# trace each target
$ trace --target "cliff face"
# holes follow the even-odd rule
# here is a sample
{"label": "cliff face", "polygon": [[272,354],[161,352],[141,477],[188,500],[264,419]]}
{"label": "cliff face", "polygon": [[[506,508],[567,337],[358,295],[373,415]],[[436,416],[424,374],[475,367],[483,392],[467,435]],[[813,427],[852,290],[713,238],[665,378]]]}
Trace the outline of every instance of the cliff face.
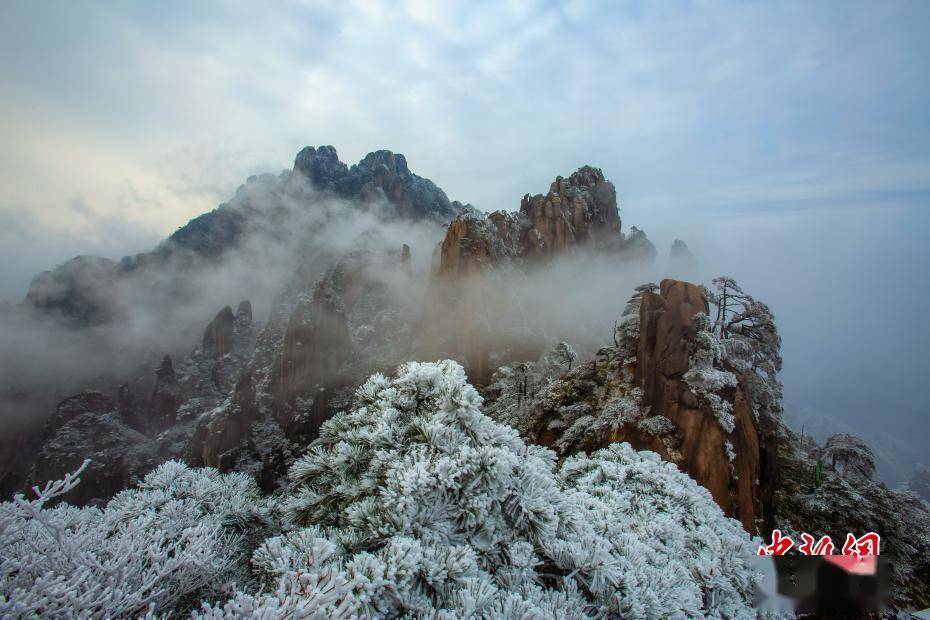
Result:
{"label": "cliff face", "polygon": [[[763,488],[769,481],[762,476],[759,428],[741,383],[726,390],[725,398],[731,403],[735,423],[733,431],[728,433],[682,378],[690,367],[688,344],[694,337],[693,317],[697,313],[708,313],[708,302],[699,288],[692,284],[680,281],[664,280],[659,293],[644,292],[640,313],[640,334],[635,377],[652,415],[662,415],[673,423],[681,437],[678,464],[708,490],[726,513],[740,519],[748,531],[755,531],[755,521],[763,516],[762,500]],[[734,455],[728,459],[728,450]]]}
{"label": "cliff face", "polygon": [[149,417],[150,428],[160,431],[170,427],[175,423],[180,400],[179,387],[176,374],[170,356],[165,355],[156,372],[156,382],[151,401]]}
{"label": "cliff face", "polygon": [[618,264],[627,260],[653,260],[655,249],[642,232],[632,228],[629,235],[622,234],[615,186],[596,168],[584,166],[566,178],[559,176],[552,183],[547,193],[523,197],[518,212],[499,211],[486,215],[473,209],[466,209],[449,226],[438,251],[424,315],[421,343],[418,353],[420,358],[452,357],[462,362],[472,382],[483,386],[495,368],[489,357],[506,349],[507,356],[526,359],[540,354],[540,342],[518,342],[491,318],[499,306],[502,314],[512,310],[505,300],[509,277],[519,278],[527,271],[542,269],[561,256],[582,251],[597,252],[617,259]]}
{"label": "cliff face", "polygon": [[294,234],[290,218],[280,216],[284,209],[305,210],[323,199],[335,197],[371,211],[388,220],[450,222],[464,206],[449,199],[443,191],[431,181],[412,172],[404,155],[386,150],[373,151],[351,167],[340,161],[333,146],[304,147],[296,156],[293,168],[278,175],[267,174],[250,177],[230,201],[189,221],[152,250],[115,261],[97,256],[79,256],[53,269],[36,274],[21,305],[26,311],[57,320],[64,326],[76,329],[108,324],[123,318],[131,309],[122,307],[114,289],[117,284],[135,284],[147,290],[152,299],[161,298],[177,302],[200,295],[194,275],[201,269],[215,264],[240,246],[245,238],[257,230],[267,231],[272,241]]}
{"label": "cliff face", "polygon": [[82,504],[97,500],[104,500],[137,481],[157,464],[151,440],[127,425],[121,418],[117,408],[107,396],[98,392],[84,392],[63,400],[45,425],[45,439],[34,466],[33,479],[37,482],[59,479],[78,468],[85,459],[91,459],[90,463],[82,475],[82,484],[68,494],[65,499],[72,503]]}
{"label": "cliff face", "polygon": [[[522,349],[497,339],[498,333],[486,328],[496,308],[482,308],[484,286],[501,287],[501,281],[483,281],[489,267],[535,269],[577,249],[638,252],[649,243],[635,228],[628,237],[621,234],[615,187],[596,168],[584,167],[565,178],[557,177],[545,194],[524,197],[517,212],[485,215],[450,200],[435,184],[411,172],[403,155],[376,150],[351,167],[339,161],[335,149],[326,146],[301,150],[290,172],[250,178],[229,202],[191,221],[153,251],[116,262],[82,260],[37,284],[29,303],[91,323],[110,321],[108,300],[92,305],[85,281],[123,284],[148,272],[165,275],[167,297],[180,305],[197,293],[196,266],[221,263],[251,229],[267,231],[270,240],[305,237],[289,228],[320,200],[347,198],[345,206],[382,215],[388,220],[452,221],[441,244],[425,312],[420,294],[407,299],[413,275],[409,246],[395,253],[372,249],[360,240],[353,250],[301,247],[293,264],[282,265],[284,284],[264,324],[254,323],[250,303],[223,307],[206,326],[201,339],[186,356],[156,357],[155,377],[119,377],[115,404],[87,406],[96,416],[72,434],[75,458],[91,449],[94,428],[111,436],[123,435],[149,459],[183,458],[192,464],[251,472],[270,490],[298,447],[315,437],[321,423],[350,401],[353,387],[373,372],[391,370],[402,360],[454,356],[465,360],[474,381],[481,383],[500,364],[489,353],[523,356],[535,352],[536,341]],[[104,496],[115,487],[103,481],[93,497]],[[441,345],[427,351],[422,340]],[[152,284],[152,298],[165,293]],[[337,220],[341,212],[321,210]],[[47,458],[35,475],[46,473]]]}
{"label": "cliff face", "polygon": [[[373,372],[391,369],[408,354],[409,327],[397,302],[400,293],[389,288],[382,277],[374,277],[373,270],[389,272],[400,286],[409,278],[410,248],[405,246],[388,254],[361,249],[345,254],[324,275],[309,294],[300,288],[286,292],[274,303],[270,319],[248,346],[241,346],[240,327],[233,330],[233,353],[213,362],[213,368],[225,361],[237,382],[219,391],[226,399],[199,402],[195,396],[181,408],[196,412],[184,456],[192,464],[253,473],[265,490],[274,490],[300,446],[315,438],[321,424],[350,399],[354,386]],[[191,376],[215,375],[217,371],[204,368]],[[245,324],[241,309],[236,318],[236,326]]]}
{"label": "cliff face", "polygon": [[[89,456],[107,464],[114,471],[113,478],[89,478],[83,486],[90,495],[72,500],[77,502],[106,497],[120,488],[119,481],[135,475],[137,468],[117,466],[125,460],[120,441],[131,447],[132,463],[157,463],[170,458],[182,459],[195,466],[209,466],[253,474],[267,492],[275,489],[299,449],[315,437],[320,425],[351,397],[352,388],[374,371],[387,371],[408,357],[410,327],[400,301],[410,278],[410,247],[402,246],[397,251],[384,253],[363,248],[346,253],[308,291],[300,285],[284,291],[274,303],[267,323],[255,324],[250,302],[241,302],[235,312],[227,305],[205,327],[200,343],[176,364],[166,355],[157,367],[150,397],[126,384],[119,387],[117,406],[103,393],[88,393],[62,403],[50,421],[44,444],[47,454],[32,473],[33,479],[57,470],[49,469],[56,459],[69,464]],[[95,456],[95,432],[121,440],[101,443],[100,452]],[[64,447],[74,449],[67,460],[60,458]],[[68,426],[72,418],[83,416],[81,423]],[[56,430],[67,425],[66,436]]]}
{"label": "cliff face", "polygon": [[440,260],[436,274],[439,279],[453,279],[479,274],[486,268],[506,258],[517,257],[518,239],[523,223],[518,216],[496,212],[491,214],[485,219],[474,213],[463,214],[450,223],[445,237],[440,245]]}
{"label": "cliff face", "polygon": [[297,154],[293,171],[304,176],[316,187],[346,198],[359,199],[365,202],[386,204],[389,216],[412,220],[427,218],[442,222],[450,221],[460,209],[462,205],[450,201],[444,192],[429,180],[412,173],[409,169],[405,156],[384,149],[370,153],[350,168],[338,160],[336,150],[331,146],[307,147]]}
{"label": "cliff face", "polygon": [[[205,330],[202,342],[203,348],[207,353],[216,357],[221,357],[231,351],[235,317],[230,306],[225,306],[210,323]],[[250,309],[248,314],[251,315]]]}
{"label": "cliff face", "polygon": [[726,387],[719,395],[731,405],[734,422],[731,431],[723,426],[708,401],[687,383],[685,376],[692,364],[692,343],[697,332],[693,315],[708,312],[708,303],[700,288],[690,283],[665,279],[657,293],[646,291],[642,296],[636,328],[612,347],[603,348],[595,359],[569,368],[535,395],[524,388],[522,397],[532,402],[524,416],[529,437],[562,453],[596,450],[615,442],[629,442],[635,449],[650,450],[675,463],[708,490],[727,515],[739,519],[749,532],[765,531],[771,520],[775,477],[774,440],[761,430],[747,398],[741,376],[734,387]]}
{"label": "cliff face", "polygon": [[[340,299],[319,287],[311,299],[301,301],[291,315],[284,338],[282,351],[273,369],[270,389],[279,421],[288,426],[295,424],[298,417],[306,417],[315,430],[326,418],[326,404],[331,393],[343,386],[345,381],[344,367],[354,351],[348,332],[346,311]],[[301,409],[299,414],[292,413],[293,409]]]}
{"label": "cliff face", "polygon": [[597,241],[612,243],[619,237],[621,226],[614,185],[606,180],[599,169],[584,166],[565,179],[557,177],[546,195],[525,196],[521,203],[520,212],[530,222],[530,227],[524,234],[523,255],[549,257],[568,251],[572,246]]}
{"label": "cliff face", "polygon": [[510,214],[500,211],[484,216],[474,211],[461,214],[449,227],[441,246],[441,253],[437,273],[437,278],[453,278],[475,274],[506,259],[529,262],[551,259],[576,247],[591,244],[617,248],[623,242],[615,188],[599,169],[584,166],[567,178],[557,177],[545,195],[524,196],[518,212]]}
{"label": "cliff face", "polygon": [[33,278],[26,296],[23,305],[46,316],[62,317],[66,326],[76,328],[99,325],[114,319],[120,312],[112,293],[112,288],[117,279],[116,264],[108,259],[91,256],[78,256],[50,271],[42,272]]}

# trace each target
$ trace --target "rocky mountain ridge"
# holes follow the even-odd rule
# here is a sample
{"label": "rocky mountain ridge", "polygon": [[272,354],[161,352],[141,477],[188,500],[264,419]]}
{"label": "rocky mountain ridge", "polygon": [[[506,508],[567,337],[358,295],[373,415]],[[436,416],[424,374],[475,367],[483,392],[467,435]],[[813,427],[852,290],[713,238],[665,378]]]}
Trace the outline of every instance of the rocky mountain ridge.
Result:
{"label": "rocky mountain ridge", "polygon": [[[301,150],[291,171],[251,178],[229,203],[191,221],[153,251],[117,262],[82,256],[36,278],[22,305],[5,310],[2,320],[28,311],[55,322],[55,329],[78,332],[115,325],[138,309],[117,294],[126,283],[138,278],[156,308],[196,296],[204,282],[194,276],[210,265],[222,265],[255,240],[297,249],[271,262],[280,273],[266,319],[256,315],[251,301],[214,306],[183,354],[156,351],[144,376],[123,368],[118,381],[92,383],[60,401],[41,426],[0,437],[0,490],[7,494],[36,482],[60,478],[91,458],[82,486],[66,500],[80,504],[98,504],[136,482],[167,459],[249,474],[266,494],[278,490],[289,467],[330,417],[351,407],[355,388],[374,372],[388,374],[407,359],[457,358],[483,395],[485,412],[563,457],[624,442],[670,461],[707,489],[715,502],[750,533],[767,536],[774,527],[795,532],[812,524],[839,537],[850,509],[857,527],[879,522],[883,530],[914,539],[913,545],[891,544],[891,554],[908,566],[893,575],[903,600],[926,600],[930,589],[906,585],[929,575],[930,544],[915,530],[930,522],[926,506],[912,494],[872,483],[868,449],[845,437],[831,437],[824,446],[809,445],[780,422],[779,340],[769,308],[745,294],[730,278],[719,278],[722,296],[694,283],[670,279],[637,287],[614,328],[613,342],[581,360],[570,345],[539,337],[531,325],[539,308],[518,306],[520,324],[507,322],[516,287],[573,259],[583,266],[598,260],[618,271],[655,260],[656,249],[638,228],[623,232],[615,188],[596,167],[584,166],[567,177],[557,177],[545,194],[524,196],[517,211],[486,214],[449,199],[431,182],[410,172],[403,155],[378,150],[351,167],[339,161],[334,148],[325,146]],[[384,236],[380,229],[398,221],[411,228],[423,222],[449,222],[444,234],[436,236],[432,269],[418,270],[412,266],[428,252]],[[368,218],[346,244],[326,245],[332,224],[361,212]],[[696,258],[677,240],[670,255],[673,270],[694,272]],[[810,472],[828,462],[823,486]],[[542,297],[555,305],[560,291],[552,290]],[[894,513],[908,514],[908,524],[895,523]],[[857,506],[862,497],[875,508]]]}
{"label": "rocky mountain ridge", "polygon": [[486,216],[473,210],[462,213],[450,225],[441,246],[436,274],[439,279],[463,277],[479,273],[484,269],[506,261],[529,265],[543,263],[578,248],[631,255],[648,260],[655,259],[655,247],[634,227],[628,237],[622,233],[615,186],[604,177],[602,170],[584,165],[567,178],[557,177],[546,194],[525,195],[521,202],[519,211],[512,213],[497,211]]}
{"label": "rocky mountain ridge", "polygon": [[695,284],[664,279],[657,291],[643,290],[624,328],[618,330],[613,346],[604,347],[589,361],[574,363],[572,352],[566,350],[549,361],[549,370],[520,366],[498,370],[487,392],[491,409],[502,419],[520,428],[528,439],[564,454],[594,451],[616,442],[626,442],[640,450],[649,450],[676,464],[708,490],[727,515],[738,518],[749,532],[771,529],[773,509],[772,498],[777,478],[775,459],[777,444],[754,410],[745,392],[747,383],[741,378],[713,393],[731,405],[733,420],[723,425],[708,399],[685,380],[694,363],[693,343],[698,332],[694,317],[710,313],[707,295]]}
{"label": "rocky mountain ridge", "polygon": [[[91,499],[104,499],[162,459],[178,458],[195,465],[250,472],[270,492],[300,447],[315,437],[321,423],[350,404],[353,389],[373,372],[389,372],[407,358],[452,357],[463,361],[473,382],[485,388],[494,407],[503,369],[541,355],[543,343],[531,342],[523,349],[483,336],[489,325],[474,320],[506,279],[546,268],[566,256],[606,256],[621,266],[655,259],[655,247],[635,227],[623,234],[615,186],[590,165],[554,180],[546,194],[524,196],[517,212],[484,214],[450,200],[433,183],[410,172],[403,155],[378,150],[351,167],[340,162],[334,148],[326,146],[301,150],[290,172],[251,178],[228,204],[191,221],[152,253],[114,262],[83,260],[36,279],[57,286],[29,292],[25,304],[44,312],[64,312],[73,325],[112,319],[112,313],[94,312],[93,295],[99,282],[148,268],[174,254],[184,255],[181,265],[218,260],[243,240],[247,222],[259,223],[272,239],[292,234],[289,217],[337,198],[351,200],[344,208],[374,209],[382,220],[451,220],[439,245],[422,307],[408,295],[421,276],[410,271],[411,247],[385,248],[368,232],[342,252],[310,253],[281,269],[293,269],[264,323],[255,320],[250,302],[221,308],[190,352],[177,361],[164,354],[150,380],[121,383],[114,400],[99,392],[83,392],[61,402],[43,431],[41,456],[27,477],[58,477],[81,455],[96,454],[95,436],[112,436],[121,450],[101,453],[99,483],[84,485]],[[733,381],[708,396],[685,381],[693,360],[694,316],[710,312],[705,291],[690,283],[669,280],[637,297],[636,324],[590,361],[556,370],[543,398],[526,411],[526,373],[520,407],[529,438],[560,451],[591,450],[622,440],[674,462],[709,489],[717,503],[753,532],[772,524],[773,446],[752,407],[739,369],[729,368]],[[690,264],[694,259],[683,243],[676,241],[672,255]],[[8,468],[4,486],[13,489],[26,479]],[[725,404],[729,421],[723,424],[709,397]],[[22,454],[23,441],[5,442],[5,451]]]}
{"label": "rocky mountain ridge", "polygon": [[343,199],[386,220],[448,222],[466,206],[451,200],[432,182],[411,172],[403,155],[384,150],[373,152],[351,167],[341,162],[333,146],[305,147],[297,154],[293,168],[278,175],[265,174],[251,177],[236,192],[235,196],[212,211],[195,218],[173,233],[154,250],[115,261],[97,256],[78,256],[51,270],[34,276],[21,307],[51,316],[73,329],[108,323],[131,309],[123,307],[114,299],[113,289],[126,279],[158,270],[162,276],[168,267],[172,289],[164,294],[186,294],[185,272],[222,260],[225,255],[239,247],[246,237],[257,229],[266,233],[270,239],[281,241],[293,233],[293,212],[311,210],[331,198]]}
{"label": "rocky mountain ridge", "polygon": [[[409,246],[387,250],[367,232],[344,251],[318,251],[312,225],[339,219],[350,209],[373,213],[376,221],[451,221],[438,248],[439,266],[430,278],[432,290],[440,290],[450,278],[456,254],[471,263],[482,260],[458,233],[467,228],[474,242],[502,248],[487,255],[530,267],[576,251],[625,251],[638,247],[648,260],[656,251],[635,228],[627,238],[621,231],[615,188],[598,169],[585,166],[566,178],[558,177],[545,195],[524,196],[518,213],[483,216],[473,208],[450,200],[431,182],[410,172],[404,156],[387,151],[373,152],[351,167],[341,162],[332,146],[307,147],[297,154],[292,171],[250,178],[229,202],[183,226],[153,251],[116,261],[82,256],[36,278],[18,312],[34,312],[71,331],[120,323],[121,318],[136,311],[117,295],[127,281],[140,280],[149,304],[176,304],[199,292],[194,274],[208,265],[220,264],[259,230],[266,243],[303,234],[299,226],[310,226],[296,261],[278,266],[287,276],[264,324],[253,322],[251,303],[243,302],[235,312],[226,305],[203,330],[201,342],[182,359],[161,354],[153,375],[125,377],[111,402],[88,406],[84,414],[135,438],[146,456],[134,460],[120,457],[120,465],[109,464],[115,480],[135,479],[152,459],[183,458],[194,464],[249,470],[268,482],[282,467],[295,442],[312,438],[318,426],[351,398],[351,389],[374,371],[388,372],[403,360],[433,353],[468,359],[469,351],[450,346],[436,353],[427,325],[456,339],[469,335],[464,323],[446,330],[436,313],[458,320],[455,312],[444,312],[434,296],[425,310],[404,299],[412,277]],[[36,471],[4,471],[3,489],[13,489],[36,475]],[[92,425],[86,425],[86,447],[72,437],[71,453],[91,451]],[[275,437],[276,446],[264,454],[260,434]],[[20,440],[3,441],[6,450],[22,454]],[[102,498],[118,486],[117,482],[100,483]],[[55,447],[56,433],[45,432],[43,443]],[[486,368],[472,364],[470,371],[478,381]],[[304,212],[325,213],[298,225]],[[494,229],[489,239],[476,232],[481,225]],[[512,240],[502,224],[512,222]],[[504,260],[488,267],[506,268]]]}

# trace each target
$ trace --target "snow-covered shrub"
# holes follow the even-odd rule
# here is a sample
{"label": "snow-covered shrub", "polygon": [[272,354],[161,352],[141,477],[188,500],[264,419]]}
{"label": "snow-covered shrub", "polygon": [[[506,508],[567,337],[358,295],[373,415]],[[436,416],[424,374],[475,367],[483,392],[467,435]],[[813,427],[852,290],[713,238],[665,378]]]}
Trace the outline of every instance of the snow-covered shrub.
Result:
{"label": "snow-covered shrub", "polygon": [[732,463],[735,460],[736,454],[735,450],[731,442],[728,439],[725,443],[725,450],[727,457],[728,461]]}
{"label": "snow-covered shrub", "polygon": [[221,474],[213,469],[193,469],[171,460],[147,475],[137,488],[121,492],[103,508],[77,508],[64,503],[51,507],[47,505],[79,484],[79,471],[35,490],[34,501],[18,495],[0,507],[0,617],[135,617],[151,611],[161,614],[196,607],[201,596],[219,593],[230,581],[242,578],[245,563],[269,517],[267,506],[253,480],[241,474]]}
{"label": "snow-covered shrub", "polygon": [[643,405],[643,391],[639,388],[632,388],[628,393],[612,397],[596,412],[592,413],[590,405],[583,402],[559,408],[558,417],[549,424],[550,429],[565,428],[556,443],[556,447],[561,453],[565,453],[572,447],[578,445],[585,439],[597,442],[603,440],[607,434],[623,426],[637,421],[648,415],[650,407]]}
{"label": "snow-covered shrub", "polygon": [[622,566],[621,589],[633,595],[623,598],[622,617],[700,617],[705,615],[730,618],[755,617],[747,603],[757,577],[748,567],[747,557],[756,549],[738,521],[725,517],[706,489],[651,451],[637,452],[627,443],[615,443],[588,456],[582,455],[568,457],[558,473],[559,482],[570,502],[582,505],[597,533],[609,541]]}
{"label": "snow-covered shrub", "polygon": [[[831,466],[832,459],[821,446],[811,448],[785,426],[779,423],[777,440],[780,484],[777,489],[775,527],[798,541],[802,532],[809,532],[817,537],[828,535],[841,546],[848,532],[858,534],[873,531],[881,535],[881,555],[887,557],[890,570],[893,606],[900,609],[922,609],[930,607],[930,523],[930,506],[908,489],[893,490],[863,475],[871,470],[872,456],[863,450],[864,444],[855,437],[835,438],[831,452],[837,456],[836,467]],[[820,480],[815,475],[818,459],[825,463]]]}
{"label": "snow-covered shrub", "polygon": [[564,373],[571,370],[578,355],[570,345],[564,342],[560,342],[544,352],[537,361],[521,363],[499,367],[492,377],[486,393],[493,395],[493,401],[488,405],[487,413],[498,422],[511,426],[525,434],[532,422],[531,415],[546,387]]}
{"label": "snow-covered shrub", "polygon": [[674,433],[677,429],[673,422],[666,417],[661,415],[656,415],[643,418],[637,424],[638,428],[652,435],[665,435]]}
{"label": "snow-covered shrub", "polygon": [[753,548],[737,522],[725,518],[706,490],[652,453],[636,453],[627,445],[615,445],[590,457],[571,457],[558,473],[552,451],[524,443],[514,430],[491,420],[481,412],[481,399],[458,364],[449,360],[437,363],[410,363],[401,367],[393,380],[376,374],[357,391],[357,407],[324,423],[320,438],[291,469],[292,493],[284,507],[296,529],[267,541],[253,556],[253,566],[266,580],[265,590],[255,595],[240,593],[225,604],[203,607],[206,617],[394,617],[406,614],[428,617],[532,618],[752,616],[747,600],[753,576],[746,563]]}
{"label": "snow-covered shrub", "polygon": [[618,350],[623,364],[635,363],[640,337],[640,310],[645,292],[655,293],[659,290],[659,286],[650,282],[635,287],[634,292],[626,304],[620,318],[614,326],[614,345]]}
{"label": "snow-covered shrub", "polygon": [[724,357],[724,349],[713,332],[713,327],[707,314],[699,313],[694,316],[693,321],[696,332],[690,344],[691,350],[689,368],[683,378],[690,388],[707,406],[714,414],[723,430],[728,433],[732,432],[735,426],[735,419],[732,413],[732,403],[719,395],[718,391],[737,386],[737,379],[734,374],[720,367]]}

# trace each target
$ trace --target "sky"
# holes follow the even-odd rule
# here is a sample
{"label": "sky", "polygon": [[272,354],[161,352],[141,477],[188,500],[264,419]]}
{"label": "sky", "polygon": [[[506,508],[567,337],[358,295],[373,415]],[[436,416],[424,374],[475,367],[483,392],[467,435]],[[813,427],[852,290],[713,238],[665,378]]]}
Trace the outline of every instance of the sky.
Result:
{"label": "sky", "polygon": [[706,278],[727,271],[774,308],[785,337],[787,397],[847,417],[882,418],[882,393],[928,417],[921,383],[928,374],[927,270],[930,191],[930,1],[806,2],[643,1],[617,2],[374,2],[87,2],[5,2],[0,37],[0,300],[21,301],[32,275],[80,253],[118,257],[147,249],[193,217],[228,199],[249,174],[287,169],[302,145],[332,144],[349,164],[380,147],[403,153],[414,171],[435,181],[451,197],[487,210],[516,210],[524,193],[545,192],[554,177],[586,164],[598,165],[617,186],[623,223],[644,228],[663,254],[677,236],[688,241],[700,258]]}

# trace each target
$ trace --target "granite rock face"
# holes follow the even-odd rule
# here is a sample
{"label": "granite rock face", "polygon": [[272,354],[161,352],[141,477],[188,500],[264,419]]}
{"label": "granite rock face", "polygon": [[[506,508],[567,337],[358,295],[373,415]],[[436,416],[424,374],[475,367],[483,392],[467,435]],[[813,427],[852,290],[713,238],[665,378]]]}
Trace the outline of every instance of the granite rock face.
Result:
{"label": "granite rock face", "polygon": [[361,205],[387,219],[425,220],[446,224],[464,208],[461,203],[450,201],[444,192],[431,181],[412,172],[404,156],[387,150],[374,151],[350,167],[340,161],[333,146],[307,147],[297,154],[293,168],[278,175],[266,174],[250,177],[231,200],[191,220],[150,251],[126,257],[118,261],[92,256],[79,256],[51,270],[36,274],[21,307],[41,315],[61,320],[62,324],[75,329],[108,324],[125,316],[128,311],[114,295],[116,285],[125,281],[150,288],[152,298],[197,295],[196,280],[190,277],[206,266],[215,264],[231,251],[238,249],[248,235],[256,230],[268,231],[273,238],[283,238],[292,233],[292,222],[280,218],[283,209],[309,210],[320,198],[330,195],[343,199],[353,206]]}
{"label": "granite rock face", "polygon": [[180,402],[180,388],[170,355],[165,355],[156,370],[156,381],[149,407],[149,414],[150,428],[157,432],[170,427],[175,423]]}
{"label": "granite rock face", "polygon": [[571,247],[591,242],[614,243],[619,238],[621,225],[615,189],[612,183],[606,180],[601,170],[585,165],[567,178],[559,177],[552,183],[547,194],[532,196],[526,195],[521,202],[520,213],[530,222],[530,228],[523,234],[523,252],[524,256],[551,258],[556,255],[568,251]]}
{"label": "granite rock face", "polygon": [[[425,345],[419,358],[453,357],[463,363],[471,381],[480,385],[485,384],[494,370],[490,357],[495,348],[500,348],[507,335],[493,331],[497,328],[488,318],[505,295],[508,278],[521,278],[528,272],[545,267],[567,255],[585,252],[616,259],[617,263],[651,261],[655,255],[655,249],[642,232],[634,228],[625,236],[622,231],[615,187],[598,168],[584,166],[566,178],[559,176],[552,182],[547,193],[523,197],[518,212],[497,211],[486,215],[472,208],[465,208],[448,227],[437,253],[424,316]],[[539,343],[507,343],[508,355],[532,358],[540,355]],[[485,277],[493,269],[495,278]]]}
{"label": "granite rock face", "polygon": [[316,429],[326,419],[326,405],[329,394],[343,385],[344,379],[341,371],[353,352],[349,336],[345,309],[339,298],[322,289],[317,289],[313,296],[300,302],[291,315],[284,338],[283,348],[274,368],[271,386],[275,411],[280,413],[279,420],[289,425],[296,422],[290,410],[294,408],[302,409],[301,414],[309,416]]}
{"label": "granite rock face", "polygon": [[[192,464],[253,473],[270,490],[300,446],[315,437],[322,422],[351,402],[353,388],[373,372],[386,372],[407,359],[437,357],[418,347],[426,323],[445,333],[453,345],[441,355],[463,354],[477,383],[498,365],[487,356],[502,344],[486,336],[474,319],[482,304],[481,289],[459,285],[495,266],[515,266],[515,274],[538,268],[574,251],[639,252],[649,241],[634,229],[628,237],[622,234],[615,188],[598,169],[586,166],[567,177],[557,177],[545,194],[524,197],[517,212],[484,214],[449,199],[435,184],[411,172],[405,156],[385,150],[372,152],[352,167],[340,162],[334,147],[306,147],[296,156],[293,169],[280,174],[251,177],[228,202],[188,223],[152,251],[115,263],[81,260],[33,291],[35,304],[88,323],[110,321],[115,307],[106,296],[98,306],[80,300],[87,281],[107,285],[152,276],[152,289],[141,286],[146,302],[184,305],[198,297],[203,266],[222,265],[233,251],[249,247],[242,241],[257,229],[272,243],[287,240],[299,249],[281,268],[280,287],[264,322],[254,321],[251,303],[220,307],[187,355],[178,352],[138,362],[141,368],[157,366],[154,379],[147,369],[113,380],[104,393],[59,408],[57,427],[84,415],[86,427],[138,446],[150,461],[181,457]],[[451,222],[437,253],[429,297],[424,301],[409,246],[385,252],[383,244],[331,248],[313,225],[338,223],[347,208],[378,216],[373,221]],[[75,459],[91,447],[73,442]],[[65,296],[52,295],[59,280]],[[525,353],[509,344],[507,355]],[[109,487],[103,486],[93,497],[104,497]]]}
{"label": "granite rock face", "polygon": [[[276,488],[299,449],[317,436],[320,425],[336,411],[350,404],[353,388],[373,372],[390,370],[406,357],[410,326],[398,304],[399,293],[385,284],[386,279],[374,274],[386,270],[400,283],[411,277],[406,267],[410,259],[410,248],[403,248],[386,254],[362,248],[344,254],[308,292],[298,288],[285,293],[274,303],[270,319],[251,341],[251,347],[241,347],[234,331],[233,353],[218,361],[198,365],[186,364],[191,378],[215,374],[215,366],[226,360],[236,360],[235,386],[222,387],[197,385],[182,410],[185,416],[193,416],[184,453],[190,463],[252,473],[267,492]],[[195,395],[211,391],[215,395],[207,399]],[[242,314],[237,311],[237,326]]]}
{"label": "granite rock face", "polygon": [[315,187],[325,190],[335,190],[338,183],[348,175],[348,166],[340,161],[335,148],[331,146],[323,146],[317,147],[307,146],[297,154],[294,164],[294,171],[303,175],[312,182]]}
{"label": "granite rock face", "polygon": [[625,245],[625,239],[620,230],[621,225],[615,189],[599,169],[585,165],[567,178],[557,177],[546,194],[524,195],[518,212],[509,214],[500,210],[486,216],[473,210],[464,212],[450,225],[441,246],[441,254],[437,274],[439,278],[453,278],[477,273],[487,267],[507,261],[517,261],[528,264],[544,262],[579,247],[620,250]]}
{"label": "granite rock face", "polygon": [[431,219],[441,222],[449,222],[457,213],[462,205],[450,201],[444,192],[430,181],[411,172],[403,155],[386,150],[381,150],[370,153],[350,168],[339,160],[335,149],[331,146],[307,147],[300,151],[295,159],[294,172],[304,176],[317,188],[332,192],[340,197],[360,200],[370,203],[381,203],[386,205],[386,215],[410,220]]}
{"label": "granite rock face", "polygon": [[32,478],[37,482],[59,479],[78,468],[85,459],[90,459],[90,463],[82,475],[82,483],[67,495],[66,499],[71,503],[82,504],[105,500],[125,488],[135,483],[157,464],[151,440],[129,426],[122,420],[114,403],[101,392],[85,392],[68,398],[61,402],[46,424],[46,438],[36,461]]}
{"label": "granite rock face", "polygon": [[230,306],[225,306],[210,323],[205,330],[202,342],[205,352],[215,357],[221,357],[231,351],[235,317]]}
{"label": "granite rock face", "polygon": [[638,324],[628,342],[621,340],[601,350],[594,359],[571,368],[534,398],[533,410],[527,413],[530,438],[564,453],[597,450],[615,442],[628,442],[636,449],[653,451],[678,466],[706,488],[727,515],[737,518],[749,532],[762,532],[770,525],[775,484],[776,444],[760,426],[747,398],[742,378],[737,374],[737,386],[724,389],[721,396],[732,406],[733,428],[728,433],[704,399],[694,392],[684,378],[691,364],[691,344],[696,333],[694,314],[708,312],[708,303],[700,287],[683,281],[663,280],[658,292],[644,291],[639,309]]}
{"label": "granite rock face", "polygon": [[[726,397],[731,404],[736,427],[728,434],[682,378],[689,368],[689,343],[694,337],[693,315],[708,312],[708,303],[700,288],[687,282],[663,280],[659,293],[645,292],[640,311],[640,338],[635,375],[637,383],[644,393],[644,400],[651,408],[650,414],[664,416],[674,424],[680,437],[678,464],[708,490],[726,513],[742,521],[747,530],[754,531],[757,519],[763,519],[761,491],[757,481],[763,482],[760,431],[743,387],[739,385],[728,390]],[[727,442],[735,456],[728,458]]]}
{"label": "granite rock face", "polygon": [[115,410],[113,403],[105,394],[95,391],[86,391],[65,399],[58,404],[54,413],[45,421],[45,434],[52,437],[61,428],[78,416],[88,413],[103,415],[108,415]]}
{"label": "granite rock face", "polygon": [[696,256],[693,254],[684,241],[677,239],[673,243],[670,250],[668,268],[669,274],[673,277],[690,281],[698,280],[699,265]]}

